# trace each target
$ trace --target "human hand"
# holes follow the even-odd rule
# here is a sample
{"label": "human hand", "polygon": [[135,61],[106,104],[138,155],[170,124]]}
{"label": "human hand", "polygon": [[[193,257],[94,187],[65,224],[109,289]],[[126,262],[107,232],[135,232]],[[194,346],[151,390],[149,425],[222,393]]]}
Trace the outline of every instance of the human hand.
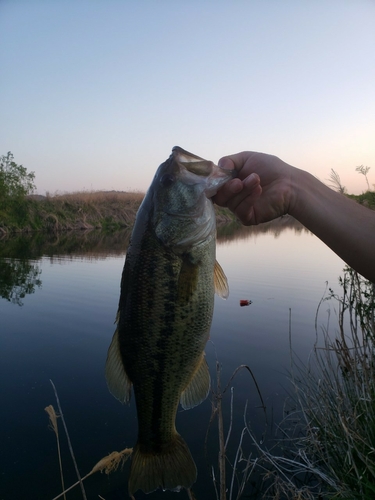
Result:
{"label": "human hand", "polygon": [[282,215],[289,213],[292,195],[292,176],[294,168],[275,156],[253,152],[243,152],[221,158],[219,162],[220,167],[236,170],[238,177],[227,182],[213,198],[214,202],[221,206],[228,207],[241,221],[245,225],[254,225],[272,220]]}

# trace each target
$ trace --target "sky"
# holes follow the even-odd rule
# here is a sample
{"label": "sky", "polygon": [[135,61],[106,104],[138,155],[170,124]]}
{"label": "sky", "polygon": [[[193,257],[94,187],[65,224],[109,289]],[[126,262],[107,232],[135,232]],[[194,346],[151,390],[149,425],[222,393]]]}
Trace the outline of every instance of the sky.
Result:
{"label": "sky", "polygon": [[247,150],[274,154],[293,165],[308,171],[326,183],[333,168],[349,192],[359,194],[367,189],[366,178],[354,170],[359,164],[370,167],[368,178],[372,189],[375,178],[375,0],[137,0],[0,0],[0,156],[12,151],[15,161],[34,173],[38,194],[87,190],[146,190],[159,164],[166,160],[175,144],[215,163],[224,155]]}

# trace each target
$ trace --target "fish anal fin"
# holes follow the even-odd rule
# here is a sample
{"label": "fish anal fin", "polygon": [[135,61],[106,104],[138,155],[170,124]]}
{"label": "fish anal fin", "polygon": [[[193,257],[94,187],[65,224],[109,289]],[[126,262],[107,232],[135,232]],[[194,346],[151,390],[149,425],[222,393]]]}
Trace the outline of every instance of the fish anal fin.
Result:
{"label": "fish anal fin", "polygon": [[122,362],[119,345],[118,336],[118,330],[116,329],[108,351],[105,369],[105,374],[108,387],[113,396],[120,400],[123,403],[129,403],[131,394],[131,390],[132,384],[126,373]]}
{"label": "fish anal fin", "polygon": [[176,433],[172,440],[164,446],[162,451],[157,453],[148,451],[142,451],[142,446],[137,443],[134,449],[128,485],[129,494],[131,495],[140,489],[145,493],[149,493],[160,487],[164,490],[171,490],[178,491],[182,488],[190,488],[196,479],[197,473],[195,464],[187,445],[180,435]]}
{"label": "fish anal fin", "polygon": [[210,386],[210,376],[208,366],[204,355],[203,353],[201,359],[193,376],[188,385],[182,393],[180,399],[181,406],[185,409],[189,409],[194,407],[198,405],[205,400],[209,392]]}
{"label": "fish anal fin", "polygon": [[228,298],[229,294],[229,288],[227,278],[223,270],[220,265],[217,261],[215,261],[214,272],[214,281],[215,291],[219,297],[220,297],[224,299]]}

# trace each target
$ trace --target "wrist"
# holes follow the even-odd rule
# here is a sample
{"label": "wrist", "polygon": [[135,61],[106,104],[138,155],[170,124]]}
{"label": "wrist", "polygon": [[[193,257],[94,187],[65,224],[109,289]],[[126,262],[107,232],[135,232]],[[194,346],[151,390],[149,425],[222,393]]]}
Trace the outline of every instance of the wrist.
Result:
{"label": "wrist", "polygon": [[312,195],[313,187],[317,181],[317,179],[307,172],[295,167],[291,167],[289,194],[289,208],[288,213],[296,219],[301,221],[303,219],[303,215],[309,202],[309,197]]}

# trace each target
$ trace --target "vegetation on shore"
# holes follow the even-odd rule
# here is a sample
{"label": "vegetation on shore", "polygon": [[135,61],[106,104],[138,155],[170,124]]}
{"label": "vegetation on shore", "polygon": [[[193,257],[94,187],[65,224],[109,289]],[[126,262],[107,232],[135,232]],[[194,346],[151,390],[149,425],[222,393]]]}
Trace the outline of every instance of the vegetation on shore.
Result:
{"label": "vegetation on shore", "polygon": [[[36,188],[34,182],[35,176],[33,172],[28,173],[26,168],[14,162],[12,153],[8,151],[7,155],[0,156],[0,234],[40,231],[51,232],[75,230],[99,229],[110,231],[132,227],[137,211],[144,196],[143,192],[103,191],[86,191],[42,196],[33,194]],[[233,222],[236,218],[226,209],[217,207],[217,215],[218,223]]]}
{"label": "vegetation on shore", "polygon": [[[275,450],[267,450],[253,439],[260,456],[256,461],[268,482],[264,498],[304,499],[309,500],[343,498],[354,500],[369,500],[375,498],[375,458],[374,453],[375,431],[375,379],[374,375],[375,357],[375,285],[363,278],[350,267],[346,267],[339,281],[341,292],[337,294],[330,288],[318,307],[316,320],[317,338],[307,366],[291,352],[291,379],[294,390],[286,407],[285,419],[279,426],[281,438]],[[327,323],[322,329],[322,335],[318,335],[318,318],[323,304],[331,303],[336,317],[335,334],[331,330],[334,316],[329,308]]]}
{"label": "vegetation on shore", "polygon": [[374,190],[370,191],[370,186],[367,175],[371,167],[360,165],[355,170],[359,173],[365,176],[367,186],[367,190],[360,195],[348,194],[346,187],[342,183],[339,174],[332,168],[330,174],[328,181],[331,188],[346,196],[363,205],[374,210],[375,210],[375,184],[373,184]]}
{"label": "vegetation on shore", "polygon": [[[0,211],[0,233],[28,232],[37,231],[53,232],[62,231],[96,229],[111,231],[132,227],[139,207],[144,197],[144,193],[138,192],[104,191],[84,191],[43,197],[30,195],[20,204],[12,204]],[[216,207],[218,224],[235,221],[235,216],[227,209],[220,207]]]}
{"label": "vegetation on shore", "polygon": [[[35,175],[24,167],[15,163],[12,153],[8,151],[7,155],[0,156],[0,233],[31,232],[35,231],[52,232],[75,230],[99,229],[110,231],[132,227],[139,206],[144,196],[142,192],[102,191],[86,191],[42,196],[33,194],[36,188],[34,183]],[[367,191],[360,195],[349,195],[341,182],[338,174],[332,169],[329,181],[333,188],[369,208],[375,209],[375,191]],[[216,214],[218,226],[229,223],[238,224],[236,218],[228,209],[216,206]],[[370,168],[362,165],[355,169],[365,176],[367,185],[369,187],[367,175]]]}
{"label": "vegetation on shore", "polygon": [[38,196],[28,196],[23,202],[21,211],[19,206],[8,206],[6,210],[0,211],[0,232],[19,232],[44,231],[51,232],[99,228],[105,230],[114,230],[129,227],[133,224],[137,210],[145,194],[137,192],[119,192],[115,191],[105,192],[101,191],[95,192],[85,192],[81,192],[42,197]]}

